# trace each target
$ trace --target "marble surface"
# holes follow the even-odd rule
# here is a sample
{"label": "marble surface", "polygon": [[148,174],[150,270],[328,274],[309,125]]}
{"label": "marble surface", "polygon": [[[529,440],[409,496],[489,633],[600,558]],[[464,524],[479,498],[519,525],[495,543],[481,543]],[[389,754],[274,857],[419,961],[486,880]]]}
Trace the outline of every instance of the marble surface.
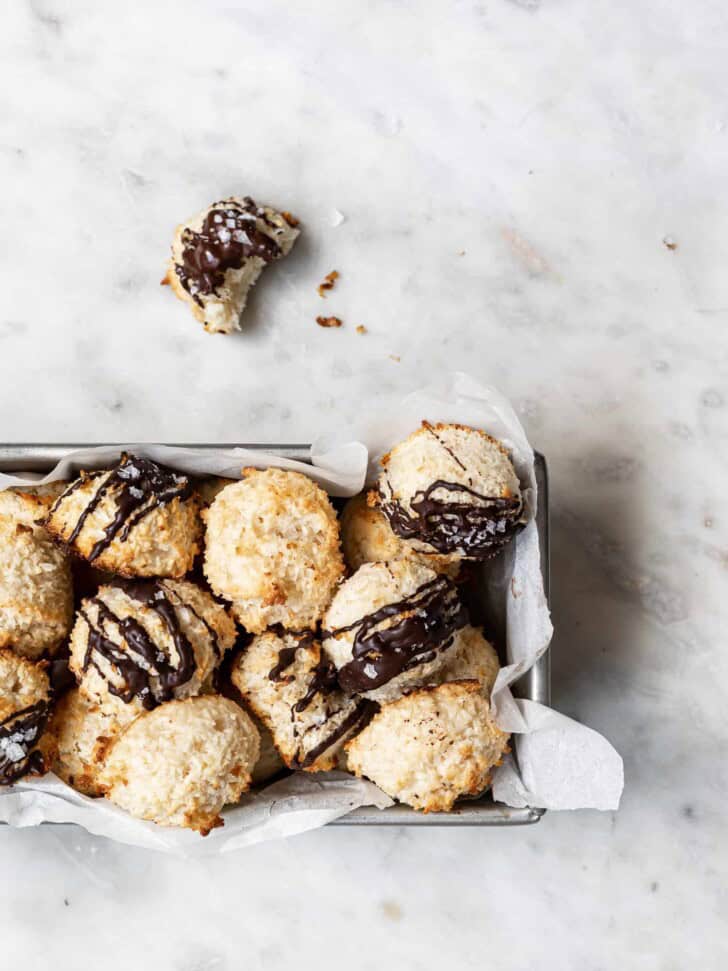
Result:
{"label": "marble surface", "polygon": [[[0,438],[7,440],[305,440],[317,431],[342,428],[374,398],[385,404],[448,367],[467,369],[511,395],[535,444],[548,455],[552,479],[554,704],[605,733],[625,757],[626,790],[619,813],[550,814],[536,827],[508,830],[325,830],[218,860],[185,862],[112,845],[68,827],[1,832],[0,933],[8,967],[75,969],[91,954],[107,970],[135,967],[205,971],[245,967],[376,967],[386,958],[406,968],[468,967],[575,969],[720,967],[728,958],[726,657],[728,367],[725,180],[728,156],[727,13],[720,1],[518,0],[288,4],[274,0],[119,4],[96,0],[21,0],[5,6],[0,43],[0,196],[4,223],[0,238]],[[297,213],[306,230],[292,257],[268,271],[251,301],[244,335],[210,338],[159,283],[174,224],[214,198],[245,191]],[[324,304],[315,286],[334,267],[342,279]],[[346,322],[339,331],[318,329],[313,318],[325,308]]]}

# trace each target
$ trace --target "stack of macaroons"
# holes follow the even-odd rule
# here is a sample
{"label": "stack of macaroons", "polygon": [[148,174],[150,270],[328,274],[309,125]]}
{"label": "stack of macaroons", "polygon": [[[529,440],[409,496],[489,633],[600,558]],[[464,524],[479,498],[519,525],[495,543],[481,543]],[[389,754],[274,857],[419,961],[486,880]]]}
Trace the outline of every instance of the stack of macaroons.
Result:
{"label": "stack of macaroons", "polygon": [[[86,796],[107,798],[134,816],[164,825],[189,827],[204,833],[222,822],[221,809],[284,769],[316,772],[343,767],[380,785],[388,794],[421,810],[447,811],[459,797],[484,790],[509,741],[490,714],[490,693],[498,671],[498,656],[479,628],[471,625],[458,582],[460,567],[495,556],[516,532],[523,515],[519,482],[504,447],[482,432],[458,425],[425,425],[385,456],[376,490],[349,500],[340,519],[322,488],[300,471],[243,468],[241,480],[190,477],[126,453],[113,468],[89,472],[49,492],[10,490],[0,496],[0,648],[0,752],[0,782],[8,784],[46,767]],[[76,686],[63,694],[49,683],[48,664],[65,655]],[[73,564],[84,564],[86,590],[71,615]]]}

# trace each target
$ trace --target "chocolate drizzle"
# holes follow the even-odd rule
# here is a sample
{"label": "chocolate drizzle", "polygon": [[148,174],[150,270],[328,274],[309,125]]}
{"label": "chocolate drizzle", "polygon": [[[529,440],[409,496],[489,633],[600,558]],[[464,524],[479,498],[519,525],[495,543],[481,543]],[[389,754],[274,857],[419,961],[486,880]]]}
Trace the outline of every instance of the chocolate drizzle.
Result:
{"label": "chocolate drizzle", "polygon": [[453,460],[463,471],[467,472],[467,468],[453,450],[453,449],[444,442],[442,440],[433,427],[429,422],[423,420],[422,426],[438,443],[450,456]]}
{"label": "chocolate drizzle", "polygon": [[[117,580],[113,584],[126,594],[158,615],[173,641],[178,658],[176,666],[172,664],[165,650],[155,642],[144,626],[132,616],[119,618],[99,596],[89,601],[80,611],[89,628],[88,645],[82,664],[84,671],[92,664],[105,677],[97,658],[103,658],[111,665],[125,683],[117,687],[112,681],[108,681],[109,692],[128,704],[137,697],[148,710],[173,698],[175,689],[187,683],[195,673],[196,661],[193,648],[181,629],[175,610],[162,584],[158,580],[128,581]],[[126,649],[110,637],[113,629],[126,643]],[[95,622],[90,618],[88,608],[93,604],[97,610]]]}
{"label": "chocolate drizzle", "polygon": [[324,699],[339,688],[336,669],[331,660],[320,651],[319,659],[312,671],[312,676],[305,693],[294,705],[294,712],[299,713],[305,711],[319,693]]}
{"label": "chocolate drizzle", "polygon": [[[291,764],[291,768],[305,769],[310,767],[329,749],[348,735],[360,722],[369,709],[370,703],[362,700],[352,701],[344,697],[339,688],[336,668],[317,643],[314,631],[309,630],[292,632],[279,629],[275,632],[281,637],[295,638],[295,643],[279,649],[277,662],[268,674],[269,680],[283,684],[291,684],[295,679],[294,675],[285,673],[293,664],[299,650],[312,648],[318,652],[318,659],[312,669],[304,692],[291,706],[291,723],[293,736],[297,743],[297,753]],[[316,719],[312,725],[301,732],[302,723],[300,717],[312,704],[316,696],[320,696],[324,710],[320,719]],[[307,736],[330,724],[335,726],[310,749],[306,749]]]}
{"label": "chocolate drizzle", "polygon": [[377,688],[411,668],[434,660],[439,652],[450,646],[456,631],[468,623],[468,615],[455,586],[447,577],[439,576],[424,584],[410,596],[396,603],[388,604],[352,624],[323,634],[333,638],[352,630],[356,631],[352,648],[352,659],[338,671],[338,682],[345,691],[356,694]]}
{"label": "chocolate drizzle", "polygon": [[175,593],[175,602],[189,611],[206,629],[211,640],[213,649],[218,659],[222,659],[223,653],[220,646],[218,632],[213,626],[204,616],[204,615],[196,610],[191,603],[184,601]]}
{"label": "chocolate drizzle", "polygon": [[301,713],[310,705],[318,693],[325,697],[338,689],[337,672],[331,660],[325,656],[319,645],[317,645],[315,633],[309,629],[302,631],[276,631],[279,637],[289,636],[297,639],[293,645],[284,647],[279,650],[277,662],[268,674],[269,680],[277,682],[290,683],[296,679],[294,675],[284,674],[293,664],[298,650],[314,648],[318,651],[319,657],[311,672],[312,676],[304,694],[293,706],[292,713]]}
{"label": "chocolate drizzle", "polygon": [[208,211],[198,233],[186,227],[182,235],[182,263],[175,263],[175,271],[182,285],[198,304],[202,305],[201,295],[215,294],[224,281],[224,274],[228,269],[240,269],[247,258],[256,257],[266,262],[271,262],[280,256],[281,250],[277,242],[258,228],[257,221],[262,220],[273,229],[278,229],[268,218],[264,209],[260,207],[248,196],[241,202],[231,199],[216,203]]}
{"label": "chocolate drizzle", "polygon": [[294,645],[281,648],[278,653],[278,660],[267,676],[272,681],[289,683],[294,680],[294,675],[287,675],[283,673],[290,668],[294,662],[296,654],[299,649],[312,647],[316,638],[314,632],[309,630],[304,631],[288,632],[276,629],[275,632],[281,637],[287,635],[297,639]]}
{"label": "chocolate drizzle", "polygon": [[34,704],[11,714],[0,722],[0,784],[10,785],[28,772],[44,772],[42,753],[33,750],[45,727],[50,711],[50,707],[48,701],[39,701]]}
{"label": "chocolate drizzle", "polygon": [[53,505],[48,518],[52,517],[63,501],[87,481],[106,474],[107,478],[99,487],[79,517],[67,540],[70,546],[76,541],[88,518],[98,507],[105,496],[112,497],[116,507],[113,519],[105,529],[102,537],[89,552],[87,559],[93,562],[118,536],[119,542],[125,542],[133,528],[155,508],[167,504],[176,498],[187,499],[192,491],[189,479],[164,468],[151,460],[123,453],[119,463],[108,474],[102,471],[88,474],[71,484]]}
{"label": "chocolate drizzle", "polygon": [[[436,479],[426,490],[417,492],[409,504],[416,515],[406,510],[397,500],[381,495],[381,507],[394,533],[404,539],[415,539],[427,544],[442,554],[457,553],[482,560],[493,556],[506,544],[521,527],[522,501],[516,497],[486,497],[465,485]],[[476,502],[463,501],[466,496],[474,498]]]}
{"label": "chocolate drizzle", "polygon": [[[344,739],[358,727],[364,727],[365,722],[371,719],[378,707],[375,703],[364,699],[357,702],[348,715],[343,718],[334,729],[315,746],[307,752],[302,757],[295,760],[294,768],[306,769],[313,765],[319,757],[336,744]],[[330,721],[337,715],[343,713],[343,708],[332,714],[328,714],[326,721]]]}

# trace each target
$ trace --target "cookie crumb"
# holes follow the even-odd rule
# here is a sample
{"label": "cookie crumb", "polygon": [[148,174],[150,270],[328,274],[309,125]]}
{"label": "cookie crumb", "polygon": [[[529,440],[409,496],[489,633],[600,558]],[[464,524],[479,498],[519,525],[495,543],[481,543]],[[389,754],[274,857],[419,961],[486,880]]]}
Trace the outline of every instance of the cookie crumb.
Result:
{"label": "cookie crumb", "polygon": [[367,328],[363,325],[358,325],[356,328],[356,333],[358,334],[362,334],[362,335],[367,333]]}
{"label": "cookie crumb", "polygon": [[401,359],[399,355],[390,354],[389,357],[392,360],[398,363],[399,363]]}
{"label": "cookie crumb", "polygon": [[318,286],[318,292],[320,297],[325,297],[325,291],[329,291],[333,289],[336,281],[340,275],[335,269],[325,276],[324,281]]}
{"label": "cookie crumb", "polygon": [[462,257],[463,256],[466,254],[466,249],[465,251],[464,249],[457,252],[457,255]]}
{"label": "cookie crumb", "polygon": [[396,922],[402,920],[403,912],[401,906],[396,901],[390,900],[384,900],[381,904],[381,909],[385,917],[392,921]]}
{"label": "cookie crumb", "polygon": [[335,316],[323,317],[325,316],[317,316],[316,321],[319,326],[327,328],[337,328],[342,326],[342,320]]}
{"label": "cookie crumb", "polygon": [[662,241],[666,248],[672,251],[678,250],[678,244],[673,237],[669,236],[665,236]]}
{"label": "cookie crumb", "polygon": [[300,224],[300,220],[298,219],[289,212],[283,211],[281,214],[284,219],[291,227],[295,228]]}

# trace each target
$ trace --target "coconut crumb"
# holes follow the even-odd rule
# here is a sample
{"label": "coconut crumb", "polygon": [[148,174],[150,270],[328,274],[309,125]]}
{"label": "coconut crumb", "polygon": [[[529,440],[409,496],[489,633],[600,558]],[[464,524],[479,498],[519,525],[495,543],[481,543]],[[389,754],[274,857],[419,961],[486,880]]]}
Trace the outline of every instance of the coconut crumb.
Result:
{"label": "coconut crumb", "polygon": [[398,355],[391,354],[390,353],[389,358],[395,362],[399,363],[401,359]]}
{"label": "coconut crumb", "polygon": [[678,244],[673,237],[669,236],[665,236],[663,239],[663,243],[668,250],[674,251],[678,249]]}
{"label": "coconut crumb", "polygon": [[316,321],[319,326],[327,328],[337,328],[342,326],[342,322],[340,318],[333,316],[326,317],[322,316],[317,316]]}
{"label": "coconut crumb", "polygon": [[318,293],[322,298],[326,296],[326,291],[329,291],[333,289],[336,281],[340,275],[336,269],[327,274],[322,283],[318,287]]}

